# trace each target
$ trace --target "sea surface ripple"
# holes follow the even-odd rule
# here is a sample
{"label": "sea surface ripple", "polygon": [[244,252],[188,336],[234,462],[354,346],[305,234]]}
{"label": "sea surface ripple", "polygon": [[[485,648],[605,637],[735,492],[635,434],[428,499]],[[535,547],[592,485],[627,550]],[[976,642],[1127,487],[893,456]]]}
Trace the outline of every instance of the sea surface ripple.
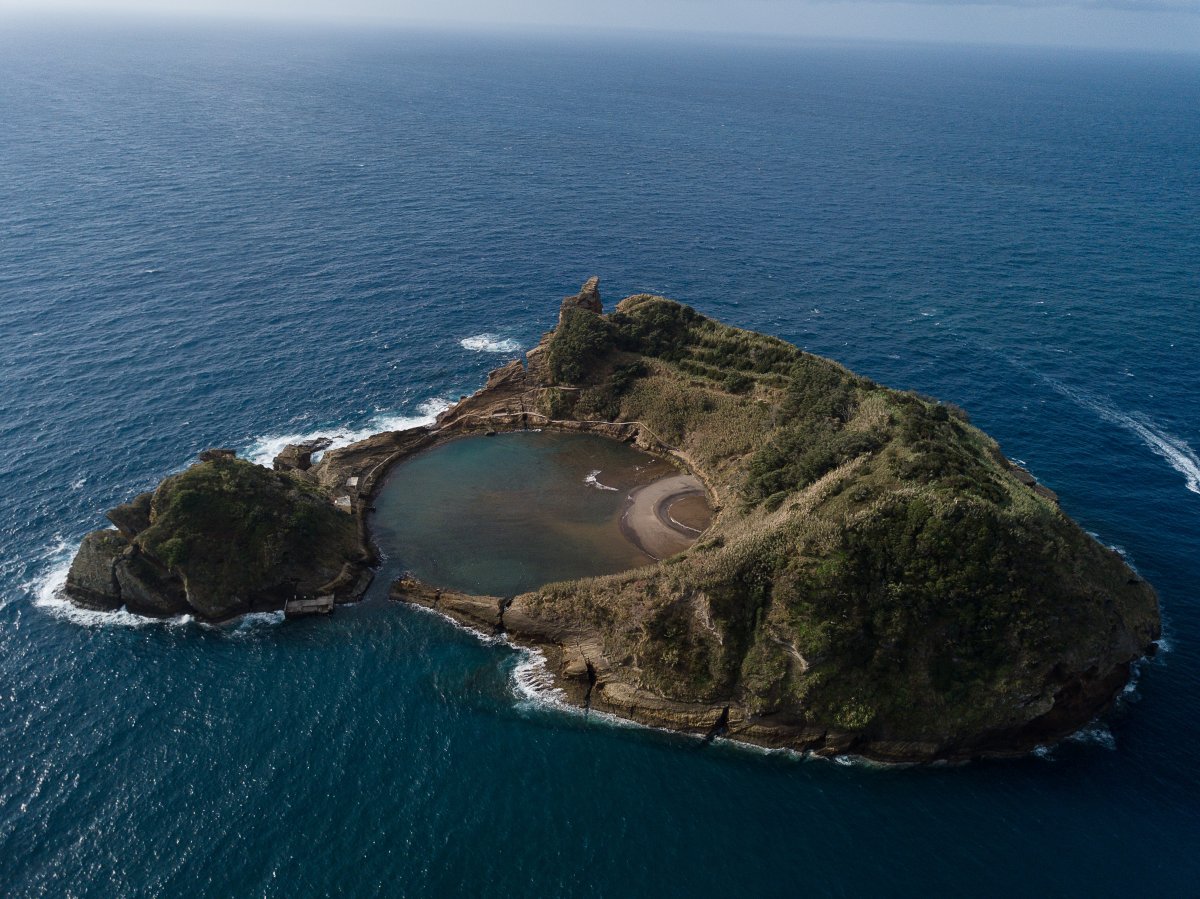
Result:
{"label": "sea surface ripple", "polygon": [[[0,891],[10,896],[453,895],[492,896],[1190,894],[1200,876],[1200,606],[1200,313],[1199,65],[1194,59],[1019,50],[511,35],[15,24],[0,30],[0,748]],[[537,660],[383,597],[402,560],[389,558],[367,601],[326,621],[288,622],[261,615],[224,627],[77,612],[56,598],[71,552],[107,509],[219,444],[265,461],[283,441],[316,433],[342,439],[426,418],[537,341],[564,296],[594,273],[608,302],[636,292],[662,292],[728,322],[777,334],[882,382],[956,402],[1049,486],[1084,527],[1119,549],[1161,591],[1168,650],[1147,665],[1115,714],[1056,750],[1013,763],[903,770],[821,762],[697,742],[565,712],[540,700]]]}

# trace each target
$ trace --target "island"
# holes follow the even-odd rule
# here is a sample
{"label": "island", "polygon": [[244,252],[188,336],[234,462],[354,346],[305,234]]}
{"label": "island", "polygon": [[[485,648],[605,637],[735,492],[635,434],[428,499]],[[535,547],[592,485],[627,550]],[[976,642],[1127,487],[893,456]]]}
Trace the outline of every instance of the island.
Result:
{"label": "island", "polygon": [[[695,535],[664,546],[660,560],[598,577],[548,583],[511,597],[470,594],[406,576],[389,587],[392,599],[433,608],[465,625],[541,651],[557,686],[570,703],[651,726],[824,755],[851,754],[894,763],[1018,756],[1073,733],[1113,705],[1139,659],[1154,652],[1161,627],[1156,593],[1117,553],[1088,535],[1060,509],[1056,498],[953,405],[886,387],[776,338],[728,326],[662,296],[631,295],[605,315],[595,277],[561,303],[557,325],[527,355],[492,372],[483,388],[445,411],[429,426],[379,434],[341,449],[311,443],[288,447],[267,470],[219,449],[108,515],[115,527],[87,535],[71,567],[66,591],[78,604],[163,615],[185,613],[213,621],[255,610],[323,611],[363,596],[378,559],[369,531],[373,498],[393,466],[455,439],[535,429],[585,433],[631,444],[675,466],[678,483],[707,512]],[[636,539],[656,539],[657,494],[647,486]]]}

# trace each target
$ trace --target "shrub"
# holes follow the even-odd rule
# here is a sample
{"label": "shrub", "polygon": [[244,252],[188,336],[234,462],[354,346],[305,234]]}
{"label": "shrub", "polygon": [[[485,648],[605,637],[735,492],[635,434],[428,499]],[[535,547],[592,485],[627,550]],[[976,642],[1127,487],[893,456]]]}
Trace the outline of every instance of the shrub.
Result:
{"label": "shrub", "polygon": [[600,357],[613,346],[612,328],[606,320],[597,314],[581,308],[571,308],[565,311],[561,322],[548,349],[547,360],[553,381],[561,383],[580,383],[584,380]]}
{"label": "shrub", "polygon": [[702,319],[692,308],[663,299],[650,298],[628,312],[614,312],[610,319],[615,329],[617,345],[622,349],[676,362],[684,356],[688,344],[690,326]]}

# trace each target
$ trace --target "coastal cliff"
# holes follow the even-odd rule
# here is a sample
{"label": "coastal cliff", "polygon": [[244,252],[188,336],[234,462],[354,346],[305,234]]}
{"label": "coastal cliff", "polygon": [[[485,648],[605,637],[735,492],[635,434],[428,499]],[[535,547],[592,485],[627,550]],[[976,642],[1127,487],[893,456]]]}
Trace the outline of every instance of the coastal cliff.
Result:
{"label": "coastal cliff", "polygon": [[551,585],[513,598],[484,601],[401,582],[392,594],[544,650],[557,683],[574,702],[647,724],[829,754],[850,752],[895,762],[1020,754],[1069,734],[1108,708],[1159,635],[1157,595],[1114,551],[1098,544],[1061,511],[1054,495],[1016,465],[956,407],[882,386],[780,340],[722,325],[662,296],[630,296],[604,316],[595,280],[562,303],[557,327],[521,362],[494,371],[485,389],[448,410],[437,421],[444,433],[534,426],[586,430],[628,441],[673,458],[701,477],[718,515],[697,544],[663,564],[600,578]]}
{"label": "coastal cliff", "polygon": [[221,620],[247,612],[281,609],[288,600],[354,592],[370,578],[369,558],[363,553],[354,516],[333,506],[326,495],[303,479],[270,471],[236,457],[229,450],[210,450],[191,468],[165,479],[157,488],[107,513],[117,530],[96,530],[85,538],[68,572],[67,595],[83,606],[105,610],[123,607],[140,614],[159,616],[190,614],[208,620]]}
{"label": "coastal cliff", "polygon": [[[542,650],[557,685],[577,704],[656,726],[826,754],[849,752],[895,762],[1014,755],[1062,738],[1107,709],[1160,633],[1157,597],[1116,552],[1099,545],[1060,510],[1053,494],[1020,469],[957,408],[882,386],[773,337],[729,327],[661,296],[633,295],[604,315],[596,278],[561,303],[557,324],[527,356],[493,371],[484,388],[444,412],[433,426],[379,434],[311,461],[315,447],[300,444],[281,453],[273,473],[220,454],[109,514],[119,529],[89,534],[73,564],[67,590],[80,603],[167,614],[189,609],[210,619],[281,604],[289,595],[335,593],[340,602],[361,595],[372,554],[367,524],[371,497],[388,468],[420,450],[458,436],[537,427],[590,432],[633,443],[684,467],[702,481],[716,518],[695,544],[660,564],[598,578],[550,584],[516,597],[471,597],[405,578],[392,586],[392,598],[436,608],[463,623]],[[225,476],[242,478],[236,502],[221,491]],[[226,545],[215,540],[227,527],[242,536]],[[242,553],[234,566],[213,548]]]}

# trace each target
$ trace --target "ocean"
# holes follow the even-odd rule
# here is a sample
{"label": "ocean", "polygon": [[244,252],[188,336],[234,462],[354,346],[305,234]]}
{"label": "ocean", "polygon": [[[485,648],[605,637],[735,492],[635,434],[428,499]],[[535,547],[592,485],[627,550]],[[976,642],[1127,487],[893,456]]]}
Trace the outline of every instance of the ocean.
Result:
{"label": "ocean", "polygon": [[[536,35],[132,24],[42,25],[4,21],[0,39],[0,893],[16,897],[1063,895],[1192,894],[1200,871],[1200,59],[1067,51],[674,38],[618,34]],[[56,595],[74,548],[109,508],[219,445],[264,460],[294,435],[354,436],[426,420],[551,328],[559,301],[595,273],[607,304],[633,292],[663,293],[729,323],[775,334],[884,383],[957,403],[1052,490],[1083,527],[1119,550],[1160,591],[1166,639],[1113,713],[1060,746],[1019,760],[953,767],[887,768],[698,742],[560,708],[533,657],[384,597],[403,559],[388,557],[366,601],[318,621],[256,615],[224,627],[77,611]]]}

